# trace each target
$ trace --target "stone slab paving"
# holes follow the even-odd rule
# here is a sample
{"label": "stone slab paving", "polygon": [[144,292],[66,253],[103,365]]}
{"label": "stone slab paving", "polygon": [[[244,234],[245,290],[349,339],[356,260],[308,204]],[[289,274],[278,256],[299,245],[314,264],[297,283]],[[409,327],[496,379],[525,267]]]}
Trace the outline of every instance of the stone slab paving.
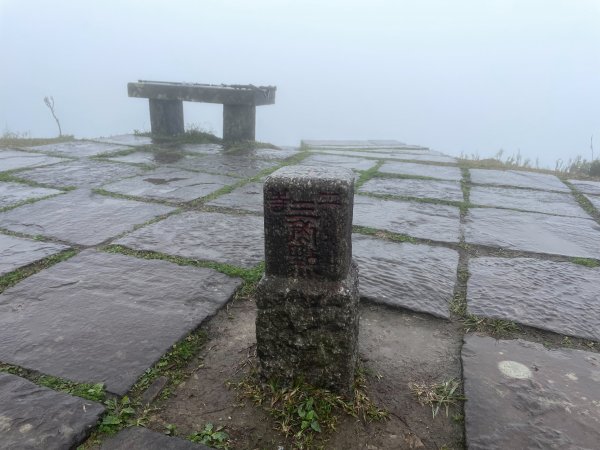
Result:
{"label": "stone slab paving", "polygon": [[525,210],[527,211],[586,218],[591,218],[579,205],[571,194],[534,190],[516,189],[492,186],[473,186],[470,191],[470,202],[476,205]]}
{"label": "stone slab paving", "polygon": [[181,153],[175,153],[169,156],[168,152],[161,152],[140,150],[125,155],[113,156],[107,159],[109,161],[132,164],[140,164],[152,166],[162,165],[175,162],[185,156]]}
{"label": "stone slab paving", "polygon": [[431,152],[395,152],[392,156],[392,158],[401,160],[412,161],[421,161],[425,162],[438,163],[455,164],[457,163],[457,159],[453,157],[445,155],[440,154],[436,154],[436,152]]}
{"label": "stone slab paving", "polygon": [[532,172],[509,170],[469,169],[472,183],[479,184],[499,185],[506,186],[511,186],[534,189],[547,190],[563,192],[570,192],[570,189],[554,175]]}
{"label": "stone slab paving", "polygon": [[34,187],[24,184],[9,182],[0,182],[0,209],[12,206],[24,201],[34,199],[60,194],[63,191],[48,188]]}
{"label": "stone slab paving", "polygon": [[82,159],[64,163],[22,171],[16,174],[17,177],[30,181],[60,187],[68,187],[72,186],[77,187],[96,187],[114,180],[134,176],[144,172],[141,168],[125,164],[121,164],[87,159]]}
{"label": "stone slab paving", "polygon": [[50,450],[61,450],[74,448],[86,438],[99,419],[104,410],[103,406],[97,403],[39,386],[19,377],[10,374],[0,373],[0,449],[33,450],[39,449]]}
{"label": "stone slab paving", "polygon": [[366,148],[373,147],[375,148],[391,146],[392,147],[397,146],[402,147],[407,145],[397,140],[303,140],[302,143],[311,147],[337,147],[360,148]]}
{"label": "stone slab paving", "polygon": [[600,354],[568,349],[549,350],[538,344],[520,340],[500,341],[487,337],[468,335],[462,350],[465,397],[465,422],[467,446],[473,450],[536,449],[596,449],[600,440]]}
{"label": "stone slab paving", "polygon": [[252,267],[264,260],[264,239],[263,218],[255,215],[244,215],[198,212],[192,211],[172,216],[159,222],[139,229],[114,243],[138,250],[145,250],[159,252],[192,259],[213,261],[248,268]]}
{"label": "stone slab paving", "polygon": [[461,170],[457,167],[451,166],[443,166],[428,164],[424,164],[400,162],[387,162],[380,167],[379,171],[383,173],[388,173],[415,176],[431,177],[443,180],[460,181],[462,178]]}
{"label": "stone slab paving", "polygon": [[335,166],[357,171],[358,170],[364,171],[370,169],[376,165],[376,161],[361,158],[357,158],[348,156],[319,154],[313,154],[302,161],[302,165],[319,166]]}
{"label": "stone slab paving", "polygon": [[470,277],[468,283],[467,297],[468,311],[475,315],[512,321],[538,328],[582,338],[600,341],[600,268],[592,268],[568,262],[558,262],[528,258],[500,258],[482,257],[469,260]]}
{"label": "stone slab paving", "polygon": [[72,141],[61,143],[49,144],[41,146],[31,147],[31,151],[46,153],[59,156],[78,157],[85,157],[94,156],[105,153],[116,152],[129,149],[129,147],[117,144],[89,141]]}
{"label": "stone slab paving", "polygon": [[227,185],[234,184],[240,180],[222,175],[215,175],[163,167],[139,176],[128,178],[102,186],[106,191],[138,197],[179,202],[185,202],[200,198],[210,194]]}
{"label": "stone slab paving", "polygon": [[264,148],[252,150],[245,152],[249,155],[257,158],[270,160],[272,159],[277,160],[281,160],[289,158],[298,154],[299,150],[298,148],[290,147],[281,147],[283,148],[276,149]]}
{"label": "stone slab paving", "polygon": [[183,144],[175,148],[178,150],[186,153],[201,154],[220,154],[223,150],[223,146],[219,144],[214,144],[208,143],[206,144]]}
{"label": "stone slab paving", "polygon": [[0,234],[0,276],[4,275],[17,269],[68,249],[65,245],[32,240],[8,235]]}
{"label": "stone slab paving", "polygon": [[236,189],[230,193],[219,197],[214,200],[207,203],[208,206],[215,206],[224,207],[259,213],[263,213],[263,183],[249,183]]}
{"label": "stone slab paving", "polygon": [[132,427],[124,429],[114,436],[107,439],[102,443],[101,450],[210,450],[211,448],[200,444],[196,444],[190,441],[175,437],[171,437],[142,427]]}
{"label": "stone slab paving", "polygon": [[586,195],[586,197],[599,212],[600,210],[600,196],[588,195]]}
{"label": "stone slab paving", "polygon": [[569,256],[600,259],[600,226],[594,220],[570,217],[554,216],[536,213],[514,211],[491,208],[470,208],[466,217],[464,234],[466,242],[508,249]]}
{"label": "stone slab paving", "polygon": [[355,195],[354,202],[354,225],[364,226],[431,240],[456,243],[460,238],[460,213],[457,207],[414,202],[376,199],[371,197]]}
{"label": "stone slab paving", "polygon": [[126,393],[140,376],[174,344],[227,302],[242,281],[209,269],[186,267],[159,260],[144,260],[122,255],[87,250],[78,255],[29,277],[0,295],[0,361],[17,365],[78,382],[104,382],[108,391],[121,395]]}
{"label": "stone slab paving", "polygon": [[423,198],[428,198],[460,202],[463,202],[463,194],[460,182],[431,180],[411,179],[379,178],[372,178],[363,185],[358,191],[361,192],[385,195],[405,196]]}
{"label": "stone slab paving", "polygon": [[406,243],[397,243],[360,235],[354,233],[352,238],[353,250],[353,257],[359,265],[359,284],[361,296],[373,301],[429,314],[447,319],[450,317],[448,304],[452,298],[456,277],[458,261],[458,253],[451,249]]}
{"label": "stone slab paving", "polygon": [[0,149],[0,172],[38,166],[53,164],[69,160],[62,158],[54,157],[36,153],[7,149]]}
{"label": "stone slab paving", "polygon": [[215,154],[202,157],[192,156],[187,156],[171,164],[172,166],[189,169],[244,178],[252,177],[264,170],[276,167],[279,163],[275,161],[260,160],[246,156],[223,154]]}
{"label": "stone slab paving", "polygon": [[122,145],[135,147],[149,145],[153,143],[152,138],[146,136],[142,136],[130,134],[125,134],[123,135],[118,135],[94,139],[94,141],[105,143]]}
{"label": "stone slab paving", "polygon": [[4,228],[14,232],[19,232],[31,235],[41,235],[81,245],[95,245],[101,243],[110,238],[132,229],[134,225],[143,223],[157,216],[173,211],[173,208],[162,205],[119,199],[95,194],[87,190],[77,190],[55,197],[19,207],[0,214],[0,228]]}
{"label": "stone slab paving", "polygon": [[574,180],[567,180],[572,184],[573,184],[576,189],[585,194],[600,195],[600,181]]}

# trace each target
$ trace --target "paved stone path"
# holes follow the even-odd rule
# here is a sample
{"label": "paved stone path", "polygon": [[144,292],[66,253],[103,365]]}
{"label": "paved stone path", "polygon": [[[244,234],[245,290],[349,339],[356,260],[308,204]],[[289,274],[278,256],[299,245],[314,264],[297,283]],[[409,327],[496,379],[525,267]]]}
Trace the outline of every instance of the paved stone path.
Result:
{"label": "paved stone path", "polygon": [[[590,350],[550,349],[526,340],[498,340],[468,332],[462,354],[464,371],[466,440],[471,448],[596,448],[600,438],[600,266],[600,228],[597,212],[582,209],[570,187],[600,210],[600,182],[569,180],[568,184],[547,173],[460,168],[456,159],[421,147],[393,141],[307,141],[302,148],[260,149],[231,153],[214,144],[187,144],[176,148],[151,146],[148,138],[127,135],[24,149],[0,149],[0,281],[22,280],[0,293],[0,363],[83,383],[103,383],[110,394],[121,395],[175,343],[210,317],[230,299],[243,280],[226,275],[234,269],[254,269],[263,259],[262,184],[267,174],[295,159],[309,165],[329,165],[354,169],[356,176],[354,256],[360,267],[361,298],[454,321],[463,286],[466,312],[480,317],[505,320],[571,338],[589,341]],[[0,448],[71,448],[84,440],[104,410],[103,405],[37,386],[19,376],[0,373]],[[103,444],[103,448],[203,448],[188,442],[154,434],[145,429],[130,429]],[[201,267],[175,264],[179,261],[200,261]],[[167,260],[143,259],[148,252]]]}

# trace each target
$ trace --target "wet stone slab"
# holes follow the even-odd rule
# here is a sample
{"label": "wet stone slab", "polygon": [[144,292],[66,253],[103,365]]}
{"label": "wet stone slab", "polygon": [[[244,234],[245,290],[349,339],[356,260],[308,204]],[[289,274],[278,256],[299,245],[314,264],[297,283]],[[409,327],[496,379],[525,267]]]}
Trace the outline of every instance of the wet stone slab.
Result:
{"label": "wet stone slab", "polygon": [[274,160],[281,160],[289,158],[296,155],[299,151],[299,148],[289,147],[283,147],[278,149],[262,148],[248,151],[248,155],[261,159]]}
{"label": "wet stone slab", "polygon": [[600,259],[600,225],[590,219],[556,216],[491,208],[470,208],[466,217],[465,228],[465,242],[508,249],[569,256]]}
{"label": "wet stone slab", "polygon": [[352,238],[353,242],[353,257],[359,266],[359,285],[361,297],[377,302],[421,312],[429,313],[438,317],[450,319],[448,303],[452,300],[458,262],[458,253],[451,249],[404,243],[398,243],[355,234]]}
{"label": "wet stone slab", "polygon": [[237,215],[217,213],[187,212],[175,215],[154,224],[141,228],[114,243],[138,250],[154,251],[182,257],[200,260],[209,260],[241,267],[250,268],[261,262],[264,258],[264,241],[263,218],[252,215]]}
{"label": "wet stone slab", "polygon": [[214,200],[207,203],[208,206],[214,206],[230,208],[253,212],[262,213],[263,211],[263,183],[250,183],[233,190],[231,193],[223,195]]}
{"label": "wet stone slab", "polygon": [[227,185],[237,183],[237,179],[221,175],[214,175],[163,167],[143,174],[139,176],[125,179],[103,186],[106,191],[138,197],[179,202],[187,202],[210,194]]}
{"label": "wet stone slab", "polygon": [[37,449],[58,450],[74,448],[86,438],[99,419],[104,410],[103,406],[94,402],[36,385],[15,375],[0,373],[0,447],[4,449],[15,449],[30,450]]}
{"label": "wet stone slab", "polygon": [[340,147],[357,148],[384,147],[405,146],[406,144],[396,140],[303,140],[302,142],[306,145],[312,147]]}
{"label": "wet stone slab", "polygon": [[413,179],[377,178],[373,178],[365,183],[358,191],[376,194],[438,199],[459,202],[463,202],[463,193],[459,182]]}
{"label": "wet stone slab", "polygon": [[0,234],[0,276],[1,276],[17,269],[68,249],[69,247],[59,244],[37,241],[22,238],[8,235]]}
{"label": "wet stone slab", "polygon": [[500,341],[487,337],[468,335],[462,350],[465,397],[465,419],[467,447],[474,450],[537,449],[593,449],[598,447],[600,416],[600,379],[599,374],[600,354],[568,349],[549,350],[538,344],[520,340]]}
{"label": "wet stone slab", "polygon": [[585,194],[600,195],[600,182],[596,181],[578,180],[568,180],[576,189]]}
{"label": "wet stone slab", "polygon": [[185,154],[179,151],[169,151],[162,149],[155,149],[153,150],[144,150],[136,151],[123,155],[113,156],[108,158],[108,161],[149,166],[157,166],[175,163],[184,158]]}
{"label": "wet stone slab", "polygon": [[399,174],[403,175],[429,177],[443,180],[460,181],[462,178],[462,174],[459,168],[451,166],[443,166],[428,164],[407,163],[399,162],[387,162],[380,167],[379,171],[383,173]]}
{"label": "wet stone slab", "polygon": [[0,209],[7,207],[13,206],[21,202],[28,200],[40,198],[52,195],[60,194],[62,191],[54,189],[28,186],[24,184],[9,182],[0,182]]}
{"label": "wet stone slab", "polygon": [[459,208],[451,206],[402,201],[386,200],[357,195],[354,200],[354,225],[363,226],[380,229],[424,239],[447,242],[458,242],[460,237],[460,219]]}
{"label": "wet stone slab", "polygon": [[483,257],[471,259],[469,263],[470,278],[468,282],[468,295],[467,300],[469,312],[479,316],[508,320],[562,334],[600,341],[600,268],[592,268],[568,262],[557,262],[527,258],[497,258]]}
{"label": "wet stone slab", "polygon": [[355,170],[365,171],[370,169],[376,165],[376,160],[371,160],[346,156],[329,155],[323,154],[313,154],[302,161],[302,165],[319,166],[332,166]]}
{"label": "wet stone slab", "polygon": [[33,147],[30,149],[39,152],[48,153],[54,155],[73,157],[88,157],[106,153],[116,152],[129,149],[129,147],[121,145],[110,143],[87,141],[73,141],[61,143],[51,144]]}
{"label": "wet stone slab", "polygon": [[229,154],[219,154],[217,155],[210,155],[202,157],[191,156],[187,156],[171,164],[172,166],[212,173],[232,176],[244,178],[252,177],[264,170],[272,168],[279,164],[275,161],[271,161],[261,160],[245,156]]}
{"label": "wet stone slab", "polygon": [[183,144],[175,148],[185,153],[200,154],[220,154],[223,150],[223,146],[219,144],[214,144],[209,143],[205,144]]}
{"label": "wet stone slab", "polygon": [[152,138],[146,136],[142,136],[129,134],[125,134],[123,135],[118,135],[107,137],[103,137],[93,140],[100,142],[105,143],[122,145],[135,147],[148,145],[152,144]]}
{"label": "wet stone slab", "polygon": [[227,302],[241,281],[209,269],[186,267],[159,260],[145,260],[117,254],[110,254],[87,250],[72,258],[35,274],[0,294],[0,361],[79,382],[104,382],[109,392],[121,395],[126,393],[140,376],[177,341],[195,328]]}
{"label": "wet stone slab", "polygon": [[532,172],[508,170],[469,169],[472,183],[520,187],[525,188],[555,191],[562,192],[570,192],[570,189],[555,176],[553,175]]}
{"label": "wet stone slab", "polygon": [[87,159],[83,159],[65,163],[23,171],[15,175],[29,181],[61,187],[67,187],[71,186],[80,187],[97,187],[108,182],[119,179],[137,175],[144,171],[140,168],[129,165],[98,161]]}
{"label": "wet stone slab", "polygon": [[586,218],[590,217],[579,205],[571,194],[535,190],[515,189],[491,186],[472,186],[470,193],[470,202],[476,205],[517,209],[548,214],[561,215]]}
{"label": "wet stone slab", "polygon": [[600,196],[586,195],[586,197],[599,212],[600,210]]}
{"label": "wet stone slab", "polygon": [[16,232],[20,232],[31,235],[40,235],[54,238],[82,245],[96,245],[110,238],[132,229],[134,225],[143,223],[157,216],[173,211],[171,207],[128,200],[119,199],[95,194],[90,191],[82,189],[73,191],[59,196],[23,206],[0,214],[0,227]]}
{"label": "wet stone slab", "polygon": [[62,158],[53,157],[41,154],[15,150],[6,149],[4,150],[0,150],[0,172],[30,167],[46,165],[58,163],[63,161],[67,161],[66,159]]}
{"label": "wet stone slab", "polygon": [[122,430],[116,435],[107,439],[102,443],[101,450],[212,450],[209,447],[176,437],[171,437],[164,434],[141,427],[130,427]]}

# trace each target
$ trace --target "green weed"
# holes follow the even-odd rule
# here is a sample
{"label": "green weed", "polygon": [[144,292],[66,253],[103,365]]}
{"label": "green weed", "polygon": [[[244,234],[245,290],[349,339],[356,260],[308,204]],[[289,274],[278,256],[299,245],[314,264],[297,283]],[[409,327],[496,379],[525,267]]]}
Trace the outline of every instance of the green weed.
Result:
{"label": "green weed", "polygon": [[571,259],[571,262],[580,265],[592,268],[595,268],[600,266],[600,262],[598,260],[586,258],[576,257]]}
{"label": "green weed", "polygon": [[227,433],[223,431],[225,427],[221,426],[216,427],[211,423],[207,423],[202,431],[193,433],[188,436],[187,439],[193,442],[202,444],[219,449],[229,449],[229,437]]}
{"label": "green weed", "polygon": [[298,381],[290,386],[279,385],[275,380],[265,383],[261,382],[256,370],[241,381],[230,386],[237,390],[240,398],[250,400],[257,406],[261,406],[275,421],[276,427],[284,436],[293,440],[295,446],[300,449],[312,447],[315,440],[326,441],[328,433],[334,432],[342,414],[348,415],[364,421],[383,420],[388,417],[388,412],[379,408],[369,398],[366,387],[366,379],[364,371],[358,369],[351,400],[346,399],[325,389],[317,388],[306,383]]}

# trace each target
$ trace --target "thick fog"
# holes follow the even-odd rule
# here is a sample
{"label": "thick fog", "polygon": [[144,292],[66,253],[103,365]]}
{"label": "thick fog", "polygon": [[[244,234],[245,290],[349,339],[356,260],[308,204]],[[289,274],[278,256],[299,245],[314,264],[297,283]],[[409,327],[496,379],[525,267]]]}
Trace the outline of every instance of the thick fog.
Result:
{"label": "thick fog", "polygon": [[[29,132],[33,137],[57,134],[56,125],[42,99],[52,95],[63,132],[78,137],[95,137],[150,129],[147,100],[127,98],[126,83],[140,79],[210,83],[265,84],[278,86],[276,104],[257,108],[257,140],[296,145],[302,138],[391,139],[428,146],[450,154],[477,153],[484,158],[503,148],[506,154],[521,153],[545,166],[554,166],[555,160],[580,155],[590,159],[590,136],[595,135],[596,156],[600,155],[600,0],[445,0],[431,1],[273,0],[135,1],[117,0],[64,1],[0,0],[0,132]],[[184,103],[185,121],[221,134],[221,105]]]}

